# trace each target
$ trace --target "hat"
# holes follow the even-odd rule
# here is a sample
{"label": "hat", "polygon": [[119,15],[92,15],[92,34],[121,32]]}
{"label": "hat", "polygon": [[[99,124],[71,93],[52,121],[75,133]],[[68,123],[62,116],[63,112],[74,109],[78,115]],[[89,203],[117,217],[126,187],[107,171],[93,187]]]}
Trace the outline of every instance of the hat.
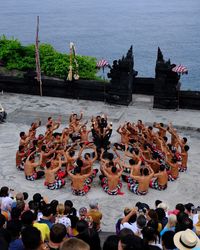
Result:
{"label": "hat", "polygon": [[191,230],[190,229],[186,229],[188,230],[177,232],[174,236],[174,243],[177,248],[183,250],[194,249],[192,248],[199,247],[200,245],[200,241],[196,234]]}
{"label": "hat", "polygon": [[35,193],[33,196],[33,201],[36,202],[40,202],[43,198],[40,193]]}

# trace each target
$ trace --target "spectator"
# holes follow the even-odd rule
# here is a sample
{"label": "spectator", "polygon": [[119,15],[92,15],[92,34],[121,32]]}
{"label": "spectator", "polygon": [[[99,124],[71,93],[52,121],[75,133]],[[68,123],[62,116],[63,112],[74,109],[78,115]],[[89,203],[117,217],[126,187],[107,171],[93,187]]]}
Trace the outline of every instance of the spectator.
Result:
{"label": "spectator", "polygon": [[183,204],[182,203],[178,203],[175,208],[175,209],[180,211],[180,213],[185,211],[185,208]]}
{"label": "spectator", "polygon": [[137,215],[136,212],[137,212],[135,208],[134,208],[131,210],[127,208],[125,208],[124,212],[125,216],[121,221],[120,229],[122,230],[124,228],[128,228],[132,230],[133,233],[135,229],[134,223],[136,222]]}
{"label": "spectator", "polygon": [[78,221],[76,226],[78,233],[78,235],[76,237],[79,239],[81,239],[90,245],[90,250],[100,250],[101,248],[100,243],[100,239],[98,233],[93,229],[88,227],[88,223],[86,221],[82,220]]}
{"label": "spectator", "polygon": [[40,231],[36,228],[31,226],[27,226],[26,228],[22,230],[22,240],[25,250],[40,250],[40,249],[42,245],[42,240]]}
{"label": "spectator", "polygon": [[162,225],[162,229],[165,227],[168,221],[168,220],[166,216],[166,214],[163,208],[156,208],[156,210],[155,210],[158,216],[158,222]]}
{"label": "spectator", "polygon": [[181,231],[175,234],[173,239],[176,247],[181,250],[194,249],[196,247],[200,247],[200,241],[196,234],[192,231],[192,230],[188,229],[184,231]]}
{"label": "spectator", "polygon": [[94,200],[92,200],[91,202],[90,200],[89,207],[90,205],[90,209],[87,214],[87,215],[92,217],[93,222],[93,226],[94,228],[97,232],[101,231],[101,226],[100,226],[101,224],[102,214],[99,210],[98,202]]}
{"label": "spectator", "polygon": [[73,206],[73,204],[71,200],[66,200],[64,204],[65,208],[65,214],[68,215],[77,216],[77,214],[76,210]]}
{"label": "spectator", "polygon": [[134,224],[135,229],[133,230],[134,234],[140,237],[142,236],[142,232],[141,234],[142,229],[146,226],[146,217],[142,214],[140,214],[137,218],[135,223]]}
{"label": "spectator", "polygon": [[4,186],[2,187],[1,187],[0,191],[0,195],[1,213],[5,216],[6,220],[9,220],[10,218],[10,213],[13,201],[13,199],[9,197],[9,188],[5,186]]}
{"label": "spectator", "polygon": [[29,211],[26,211],[22,214],[21,219],[24,227],[22,228],[26,228],[28,226],[33,226],[37,228],[41,233],[41,237],[43,241],[43,242],[49,240],[49,236],[50,232],[49,227],[44,223],[40,223],[36,221],[37,216],[35,212],[35,215],[32,211],[28,210]]}
{"label": "spectator", "polygon": [[156,200],[155,203],[155,207],[156,209],[161,202],[162,204],[162,201],[160,200]]}
{"label": "spectator", "polygon": [[11,240],[11,239],[10,235],[8,231],[5,227],[6,223],[6,219],[4,215],[0,214],[0,237],[2,240],[3,243],[5,240],[5,245],[9,245],[9,244]]}
{"label": "spectator", "polygon": [[159,233],[162,229],[162,224],[158,222],[158,216],[158,215],[154,209],[150,209],[147,213],[147,217],[146,215],[147,221],[148,221],[152,220],[156,222],[157,223],[158,223],[158,228],[157,229]]}
{"label": "spectator", "polygon": [[89,228],[93,228],[93,221],[92,217],[88,215],[88,213],[87,208],[83,207],[82,206],[79,210],[79,220],[85,220],[88,224]]}
{"label": "spectator", "polygon": [[48,224],[47,225],[49,228],[50,230],[53,225],[52,221],[51,223],[51,219],[53,215],[53,213],[52,208],[50,204],[46,204],[43,208],[42,211],[42,215],[43,213],[42,219],[41,217],[39,221],[37,222],[42,223]]}
{"label": "spectator", "polygon": [[71,221],[71,223],[72,235],[76,236],[78,233],[76,229],[76,224],[78,221],[79,220],[77,216],[77,212],[75,208],[74,209],[73,204],[71,200],[66,200],[64,204],[65,208],[65,214]]}
{"label": "spectator", "polygon": [[167,231],[163,234],[162,238],[162,242],[163,250],[174,250],[176,249],[176,245],[175,247],[173,239],[174,238],[175,232],[171,231]]}
{"label": "spectator", "polygon": [[64,214],[65,208],[64,204],[60,203],[59,205],[58,203],[57,210],[57,214],[55,219],[55,223],[59,223],[63,224],[66,228],[68,235],[71,235],[72,234],[71,229],[71,220]]}
{"label": "spectator", "polygon": [[76,238],[72,238],[67,240],[63,243],[63,244],[60,250],[90,250],[90,246],[88,244],[81,240]]}
{"label": "spectator", "polygon": [[162,208],[165,212],[167,217],[168,208],[167,204],[166,204],[163,202],[162,202],[156,207],[158,208]]}
{"label": "spectator", "polygon": [[129,235],[129,234],[127,235],[122,238],[120,238],[118,246],[118,250],[141,250],[145,249],[143,247],[143,242],[141,238],[137,236],[133,235]]}
{"label": "spectator", "polygon": [[168,222],[164,229],[160,232],[160,236],[162,237],[164,233],[168,231],[172,231],[175,232],[175,227],[177,222],[177,218],[176,215],[172,214],[170,216],[169,214],[168,221]]}
{"label": "spectator", "polygon": [[21,222],[19,221],[12,220],[7,223],[7,229],[10,234],[11,238],[11,241],[9,245],[9,250],[24,250],[24,247],[22,241],[20,237],[21,231]]}
{"label": "spectator", "polygon": [[155,232],[155,229],[151,227],[147,226],[143,228],[142,232],[144,243],[144,249],[154,250],[158,250],[162,249],[162,246],[158,243],[157,238],[157,236]]}
{"label": "spectator", "polygon": [[119,237],[115,235],[111,235],[107,237],[103,245],[103,250],[118,250]]}
{"label": "spectator", "polygon": [[198,216],[198,222],[194,225],[196,230],[196,233],[199,237],[200,235],[200,213]]}
{"label": "spectator", "polygon": [[49,249],[52,250],[59,250],[60,248],[60,247],[65,240],[67,238],[65,238],[67,233],[66,228],[63,224],[59,223],[56,223],[58,224],[54,224],[51,228],[50,233],[50,239],[47,245],[48,245]]}
{"label": "spectator", "polygon": [[191,203],[187,203],[186,205],[185,203],[185,211],[184,211],[187,215],[188,213],[189,218],[193,219],[191,218],[193,218],[192,209],[194,206],[195,205]]}
{"label": "spectator", "polygon": [[182,212],[178,214],[177,217],[177,223],[175,229],[175,231],[176,233],[180,231],[185,231],[183,230],[189,229],[193,230],[194,226],[193,228],[193,221],[189,218],[187,214],[183,212]]}
{"label": "spectator", "polygon": [[52,222],[55,222],[55,217],[57,213],[57,205],[59,204],[58,200],[52,200],[50,203],[52,210],[53,215],[51,219]]}

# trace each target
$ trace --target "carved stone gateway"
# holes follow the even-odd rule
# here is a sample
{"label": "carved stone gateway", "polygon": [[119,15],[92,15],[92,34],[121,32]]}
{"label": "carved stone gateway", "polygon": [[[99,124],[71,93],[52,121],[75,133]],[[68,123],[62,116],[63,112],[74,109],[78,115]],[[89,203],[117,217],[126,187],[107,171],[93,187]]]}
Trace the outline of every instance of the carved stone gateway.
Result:
{"label": "carved stone gateway", "polygon": [[159,47],[158,49],[157,58],[155,72],[154,96],[154,103],[153,107],[155,108],[168,109],[178,109],[179,105],[179,98],[180,84],[179,82],[180,76],[176,73],[171,70],[176,66],[173,64],[171,64],[170,60],[166,61],[163,59],[163,55]]}
{"label": "carved stone gateway", "polygon": [[132,101],[132,88],[133,78],[138,74],[133,69],[134,64],[132,46],[131,46],[127,53],[126,57],[123,56],[122,59],[116,60],[113,61],[113,64],[110,70],[110,73],[108,73],[108,78],[111,78],[110,83],[112,84],[107,92],[106,101],[109,103],[127,105]]}

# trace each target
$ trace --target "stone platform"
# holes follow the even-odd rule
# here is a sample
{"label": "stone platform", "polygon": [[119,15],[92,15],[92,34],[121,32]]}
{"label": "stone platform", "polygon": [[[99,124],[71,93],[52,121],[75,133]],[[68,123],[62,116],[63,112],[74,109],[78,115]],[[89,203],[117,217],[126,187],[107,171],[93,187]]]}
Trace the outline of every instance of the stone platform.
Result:
{"label": "stone platform", "polygon": [[[173,208],[176,203],[181,202],[185,203],[190,201],[199,206],[200,170],[199,166],[200,158],[199,150],[200,132],[200,112],[191,110],[153,110],[153,105],[152,96],[133,96],[133,103],[127,107],[123,106],[114,106],[101,102],[97,102],[57,98],[3,93],[0,97],[0,102],[6,110],[8,114],[7,122],[0,124],[0,186],[6,185],[15,190],[15,192],[20,191],[27,191],[32,196],[35,192],[40,192],[51,200],[56,199],[63,202],[67,199],[71,199],[74,203],[75,207],[88,206],[88,201],[94,198],[98,199],[103,215],[102,230],[113,232],[115,223],[122,213],[124,207],[133,207],[137,201],[146,202],[153,206],[155,199],[161,199],[167,203]],[[100,187],[98,178],[95,179],[91,189],[85,197],[76,197],[71,194],[69,178],[64,189],[52,191],[46,189],[43,184],[43,180],[39,180],[35,182],[25,181],[23,172],[17,171],[15,167],[15,155],[18,145],[20,132],[28,130],[30,124],[36,119],[41,118],[43,126],[48,116],[55,118],[62,115],[62,128],[68,124],[69,116],[72,111],[77,114],[83,111],[84,121],[88,120],[93,116],[100,115],[104,113],[108,115],[108,119],[113,122],[113,129],[112,142],[119,141],[120,137],[115,131],[119,125],[126,121],[136,122],[139,118],[149,125],[155,121],[167,124],[171,121],[181,135],[188,137],[188,143],[190,147],[189,156],[188,172],[180,174],[179,180],[169,184],[168,189],[164,191],[149,190],[149,193],[145,196],[138,196],[133,194],[128,191],[125,182],[122,190],[125,194],[121,196],[108,196]],[[44,127],[40,127],[38,132],[44,132]],[[99,167],[97,162],[96,167]]]}

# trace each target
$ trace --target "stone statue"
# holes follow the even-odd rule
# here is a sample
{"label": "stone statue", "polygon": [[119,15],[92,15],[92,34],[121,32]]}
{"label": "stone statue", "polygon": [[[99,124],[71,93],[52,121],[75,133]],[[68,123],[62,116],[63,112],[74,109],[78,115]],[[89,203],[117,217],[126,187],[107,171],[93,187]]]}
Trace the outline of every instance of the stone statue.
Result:
{"label": "stone statue", "polygon": [[177,73],[172,71],[172,69],[175,65],[171,63],[170,59],[167,61],[164,60],[163,55],[159,47],[158,46],[157,58],[155,71],[155,75],[154,96],[154,107],[156,108],[173,109],[177,109],[179,104],[177,103],[179,102],[178,97],[178,93],[180,86],[179,81],[180,77]]}

